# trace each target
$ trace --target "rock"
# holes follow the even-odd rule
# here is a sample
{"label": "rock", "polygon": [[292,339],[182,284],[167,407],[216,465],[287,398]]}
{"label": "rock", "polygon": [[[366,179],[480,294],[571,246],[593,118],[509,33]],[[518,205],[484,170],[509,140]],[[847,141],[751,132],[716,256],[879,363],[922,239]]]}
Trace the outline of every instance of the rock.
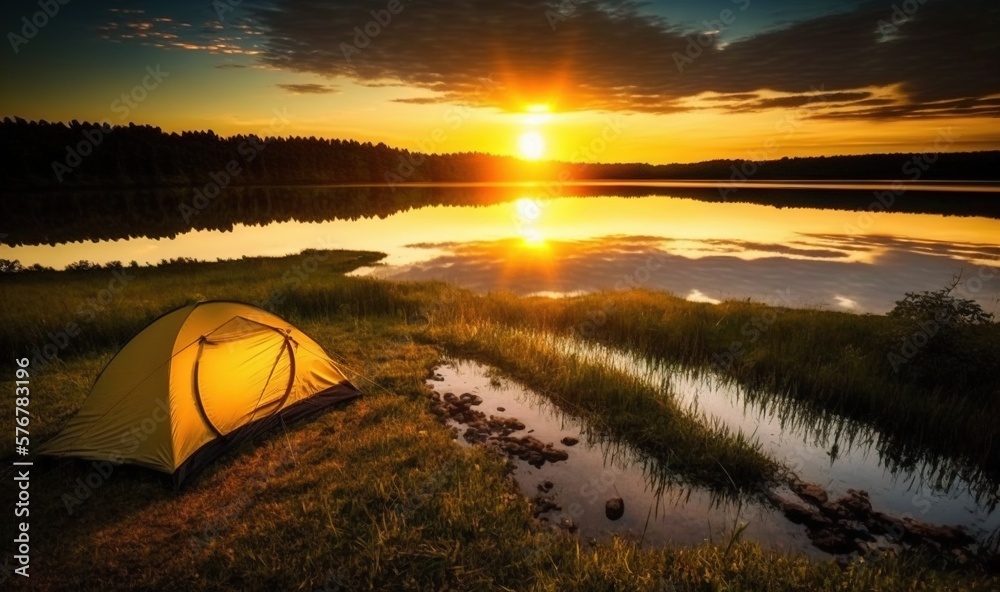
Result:
{"label": "rock", "polygon": [[827,527],[833,525],[832,521],[825,517],[819,510],[812,506],[791,501],[781,500],[780,507],[785,517],[792,522],[798,524],[802,524],[810,528],[823,527]]}
{"label": "rock", "polygon": [[809,538],[813,543],[813,545],[822,550],[835,555],[850,553],[858,549],[856,544],[846,533],[830,528],[811,530],[807,533]]}
{"label": "rock", "polygon": [[828,502],[828,494],[822,487],[816,484],[799,481],[795,481],[790,484],[791,489],[801,498],[805,501],[818,505],[822,505]]}
{"label": "rock", "polygon": [[461,402],[469,406],[477,406],[483,404],[483,399],[477,395],[470,393],[462,393],[459,398]]}
{"label": "rock", "polygon": [[537,519],[541,514],[553,511],[560,511],[562,508],[554,500],[553,496],[547,495],[537,495],[532,501],[534,508],[533,514]]}
{"label": "rock", "polygon": [[498,407],[496,408],[498,412],[505,412],[505,408],[503,407]]}
{"label": "rock", "polygon": [[907,535],[907,531],[906,526],[901,519],[890,515],[879,512],[873,512],[870,517],[868,528],[872,533],[885,535],[891,541],[895,543],[901,542]]}
{"label": "rock", "polygon": [[525,436],[520,439],[521,443],[527,447],[537,450],[540,450],[546,447],[546,444],[536,438],[532,436]]}
{"label": "rock", "polygon": [[867,520],[872,512],[872,507],[868,493],[862,490],[848,489],[846,495],[839,498],[835,502],[823,504],[822,509],[824,512],[838,519],[847,520]]}
{"label": "rock", "polygon": [[543,488],[547,491],[551,490],[554,486],[553,482],[548,480],[547,480],[542,483]]}
{"label": "rock", "polygon": [[486,441],[486,436],[473,427],[468,427],[462,436],[467,442],[472,443],[481,443]]}
{"label": "rock", "polygon": [[624,502],[622,498],[618,497],[610,498],[606,503],[606,507],[605,509],[607,518],[613,521],[620,519],[624,513]]}
{"label": "rock", "polygon": [[568,452],[550,447],[545,447],[541,452],[544,459],[549,462],[556,462],[568,460]]}
{"label": "rock", "polygon": [[875,543],[876,539],[871,533],[865,523],[857,520],[846,520],[838,523],[838,527],[846,534],[856,541],[859,544],[863,542],[868,543]]}
{"label": "rock", "polygon": [[580,441],[576,438],[567,436],[561,439],[561,443],[566,446],[573,446],[575,445]]}
{"label": "rock", "polygon": [[526,426],[515,418],[508,418],[498,417],[491,415],[488,421],[489,426],[495,431],[500,433],[501,436],[506,436],[515,431],[523,430]]}
{"label": "rock", "polygon": [[913,537],[951,547],[964,545],[973,542],[973,538],[967,534],[963,528],[957,526],[935,525],[927,523],[908,517],[904,517],[901,522],[909,535]]}
{"label": "rock", "polygon": [[571,533],[575,532],[578,528],[574,521],[570,518],[564,518],[560,523],[560,527]]}

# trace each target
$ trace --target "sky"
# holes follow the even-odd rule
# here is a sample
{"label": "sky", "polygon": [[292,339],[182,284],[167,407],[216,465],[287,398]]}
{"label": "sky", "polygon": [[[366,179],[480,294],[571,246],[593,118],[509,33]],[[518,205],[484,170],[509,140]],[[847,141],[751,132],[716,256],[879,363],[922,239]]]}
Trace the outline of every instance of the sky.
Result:
{"label": "sky", "polygon": [[6,42],[0,52],[0,115],[36,120],[151,124],[167,131],[212,130],[221,135],[244,133],[348,138],[437,153],[474,151],[573,161],[670,163],[723,158],[763,159],[790,156],[931,151],[943,128],[956,140],[950,151],[1000,149],[1000,5],[993,0],[697,0],[645,2],[581,0],[491,2],[468,0],[216,1],[37,0],[5,2],[0,12]]}

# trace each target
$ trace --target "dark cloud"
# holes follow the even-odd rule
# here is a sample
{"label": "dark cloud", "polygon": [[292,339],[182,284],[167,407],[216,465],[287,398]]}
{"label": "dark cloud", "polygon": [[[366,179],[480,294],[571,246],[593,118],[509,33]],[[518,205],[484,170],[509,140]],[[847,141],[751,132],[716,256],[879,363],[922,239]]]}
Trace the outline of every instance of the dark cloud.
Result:
{"label": "dark cloud", "polygon": [[313,83],[280,83],[275,85],[276,86],[294,94],[326,94],[339,92],[335,86]]}
{"label": "dark cloud", "polygon": [[249,67],[242,64],[228,63],[226,64],[220,64],[215,66],[215,68],[222,69],[241,69]]}
{"label": "dark cloud", "polygon": [[[904,22],[892,26],[893,2],[882,0],[725,44],[721,35],[686,29],[664,18],[647,15],[638,3],[605,3],[589,0],[566,3],[532,0],[473,4],[463,0],[400,0],[401,12],[389,15],[386,2],[347,0],[332,4],[315,0],[286,0],[275,5],[254,10],[253,18],[265,31],[260,58],[269,65],[288,70],[347,77],[368,84],[395,83],[434,91],[437,100],[520,109],[527,103],[546,102],[558,109],[598,109],[664,113],[693,108],[689,99],[707,92],[720,94],[712,103],[745,102],[742,108],[800,107],[826,117],[894,117],[968,114],[999,115],[996,104],[979,104],[976,100],[1000,93],[1000,77],[997,73],[999,7],[991,0],[929,0]],[[731,8],[735,19],[745,18],[755,7],[734,2]],[[873,98],[871,89],[899,89],[892,102],[881,92]],[[788,97],[757,96],[767,90]],[[435,99],[417,98],[403,101],[422,103]],[[376,24],[373,9],[384,23]]]}
{"label": "dark cloud", "polygon": [[861,101],[871,97],[873,93],[867,92],[841,92],[837,93],[828,93],[815,96],[803,95],[794,95],[782,97],[763,99],[749,104],[750,109],[779,108],[789,108],[800,107],[815,103],[847,103]]}

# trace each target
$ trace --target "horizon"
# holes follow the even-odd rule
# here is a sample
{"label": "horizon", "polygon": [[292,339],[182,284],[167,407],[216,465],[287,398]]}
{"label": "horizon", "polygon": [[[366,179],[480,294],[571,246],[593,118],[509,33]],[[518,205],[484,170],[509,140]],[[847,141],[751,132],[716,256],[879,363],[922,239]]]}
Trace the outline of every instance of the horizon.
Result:
{"label": "horizon", "polygon": [[800,3],[783,0],[723,0],[706,3],[630,3],[620,7],[594,0],[539,1],[469,8],[457,1],[350,1],[331,8],[298,0],[257,4],[233,0],[198,3],[100,1],[86,4],[51,2],[13,2],[1,8],[8,44],[2,58],[9,89],[0,99],[0,116],[49,121],[87,121],[154,126],[166,132],[211,131],[221,136],[249,135],[348,139],[430,154],[479,153],[558,162],[680,164],[732,159],[771,160],[799,157],[930,152],[940,128],[954,130],[954,153],[1000,150],[1000,80],[993,74],[997,12],[984,0],[905,2],[846,0]]}
{"label": "horizon", "polygon": [[[535,159],[537,164],[592,165],[618,165],[679,166],[706,164],[717,162],[738,162],[749,159],[735,157],[724,157],[685,162],[679,161],[656,163],[645,161],[590,161],[556,160],[544,157]],[[833,158],[857,158],[881,156],[915,156],[928,152],[906,152],[832,153],[831,154],[775,157],[754,162],[761,163],[785,160]],[[190,133],[199,134],[213,134],[223,141],[257,135],[253,133],[237,133],[222,135],[212,129],[190,129],[170,131],[151,124],[131,122],[112,124],[112,128],[151,127],[165,135]],[[532,161],[517,154],[508,154],[473,150],[458,152],[423,152],[383,143],[389,150],[407,150],[415,154],[444,157],[471,154],[502,158],[511,158],[523,161]],[[272,136],[257,136],[264,141],[289,140],[354,142],[376,146],[380,143],[355,138],[327,136],[283,135],[279,134]],[[41,124],[60,125],[70,130],[74,121],[81,126],[102,126],[103,122],[82,120],[54,121],[24,118],[17,115],[5,115],[2,119],[16,123],[19,118],[30,125]],[[990,149],[947,150],[948,155],[955,156],[1000,152],[999,147]],[[777,183],[782,181],[774,179],[755,180],[749,177],[741,183]],[[828,182],[835,183],[848,182],[853,179],[810,179],[810,182]],[[496,181],[438,182],[415,182],[411,184],[432,183],[485,183],[496,184]],[[944,181],[932,179],[913,179],[907,183],[939,183]],[[667,178],[661,182],[683,182],[683,178]],[[657,180],[639,178],[634,181],[653,182]],[[980,179],[967,179],[968,182],[987,182]],[[576,181],[582,183],[592,183],[594,179]],[[945,182],[963,182],[957,178]],[[622,181],[626,179],[613,178],[608,180]],[[523,183],[531,181],[513,181],[513,183]],[[709,182],[700,178],[691,180]]]}

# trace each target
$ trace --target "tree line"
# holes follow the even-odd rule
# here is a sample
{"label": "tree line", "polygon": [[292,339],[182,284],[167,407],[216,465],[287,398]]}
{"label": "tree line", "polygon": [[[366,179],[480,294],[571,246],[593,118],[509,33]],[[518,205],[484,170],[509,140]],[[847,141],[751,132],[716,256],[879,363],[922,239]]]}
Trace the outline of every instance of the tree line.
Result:
{"label": "tree line", "polygon": [[161,128],[147,125],[112,126],[74,120],[67,123],[6,117],[0,124],[0,169],[4,177],[3,191],[57,188],[209,187],[213,184],[241,186],[370,183],[397,185],[409,182],[440,182],[621,179],[777,180],[790,179],[988,180],[1000,169],[1000,151],[955,153],[948,152],[926,159],[917,154],[891,154],[788,158],[756,162],[744,159],[721,159],[689,164],[612,163],[608,164],[551,162],[533,163],[510,157],[477,152],[426,154],[358,140],[294,136],[268,137],[241,134],[225,137],[209,131],[164,132]]}

